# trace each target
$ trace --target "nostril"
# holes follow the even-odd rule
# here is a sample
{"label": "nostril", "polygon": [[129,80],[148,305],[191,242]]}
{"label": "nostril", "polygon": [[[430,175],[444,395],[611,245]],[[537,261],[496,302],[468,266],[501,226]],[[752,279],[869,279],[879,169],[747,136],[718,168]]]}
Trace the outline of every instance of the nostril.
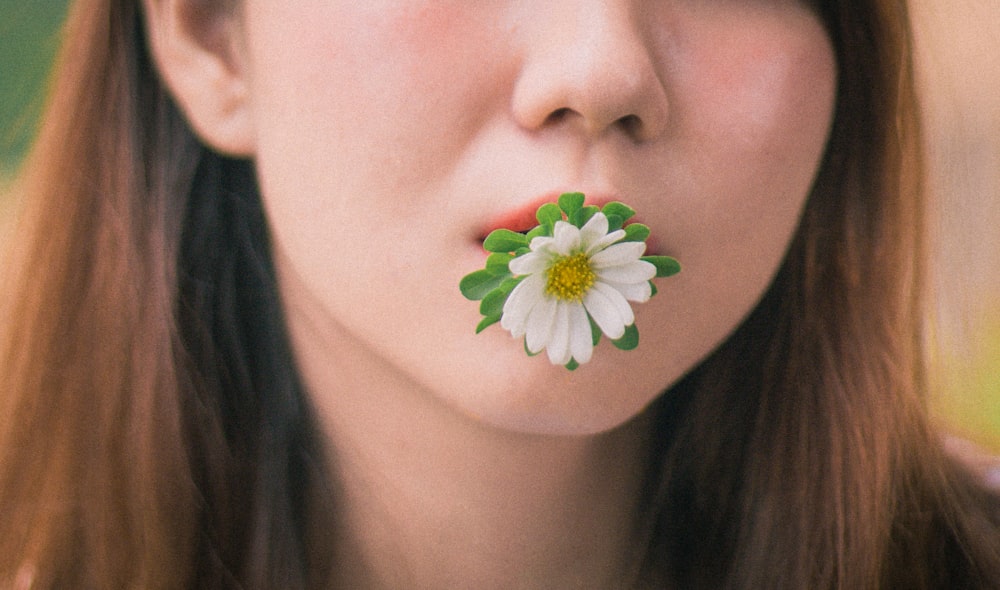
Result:
{"label": "nostril", "polygon": [[558,108],[548,115],[546,122],[551,125],[558,124],[564,121],[571,116],[572,110],[566,106],[562,108]]}
{"label": "nostril", "polygon": [[[647,129],[645,124],[642,118],[635,114],[629,114],[619,118],[614,121],[613,126],[616,127],[627,136],[636,140],[641,140]],[[579,114],[578,110],[568,107],[562,107],[551,111],[545,120],[545,126],[555,127],[566,124],[575,116]],[[585,126],[587,121],[581,117],[581,121]]]}
{"label": "nostril", "polygon": [[641,120],[638,116],[631,114],[620,118],[617,122],[620,128],[629,136],[635,138],[641,135],[643,125]]}

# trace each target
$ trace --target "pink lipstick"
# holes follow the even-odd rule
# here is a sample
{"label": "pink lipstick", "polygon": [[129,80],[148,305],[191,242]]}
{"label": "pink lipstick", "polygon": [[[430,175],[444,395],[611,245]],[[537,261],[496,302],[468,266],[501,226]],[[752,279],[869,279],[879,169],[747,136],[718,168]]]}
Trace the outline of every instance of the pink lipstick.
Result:
{"label": "pink lipstick", "polygon": [[[536,214],[538,208],[547,203],[556,203],[560,194],[571,191],[561,191],[547,194],[499,216],[490,221],[480,234],[480,240],[484,239],[491,232],[497,229],[508,229],[512,231],[524,233],[538,225]],[[604,197],[593,198],[588,194],[585,204],[599,207],[616,199]]]}
{"label": "pink lipstick", "polygon": [[[536,213],[539,207],[547,203],[556,203],[560,195],[567,191],[560,191],[546,194],[523,205],[498,216],[483,226],[478,236],[480,242],[484,240],[489,233],[497,229],[506,229],[517,232],[526,233],[537,225]],[[601,195],[593,197],[587,193],[585,204],[601,207],[610,202],[618,200],[612,197]],[[658,242],[654,236],[650,236],[647,240],[647,250],[646,254],[651,255],[658,254]],[[643,223],[638,215],[629,220],[629,223]]]}

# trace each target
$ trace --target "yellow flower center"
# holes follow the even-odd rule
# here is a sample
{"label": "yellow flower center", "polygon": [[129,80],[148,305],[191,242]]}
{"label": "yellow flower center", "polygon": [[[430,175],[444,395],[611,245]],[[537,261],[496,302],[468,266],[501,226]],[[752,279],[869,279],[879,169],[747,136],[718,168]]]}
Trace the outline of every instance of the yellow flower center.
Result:
{"label": "yellow flower center", "polygon": [[594,283],[596,276],[590,266],[588,257],[581,252],[558,259],[546,272],[546,284],[545,293],[565,301],[581,301],[584,295]]}

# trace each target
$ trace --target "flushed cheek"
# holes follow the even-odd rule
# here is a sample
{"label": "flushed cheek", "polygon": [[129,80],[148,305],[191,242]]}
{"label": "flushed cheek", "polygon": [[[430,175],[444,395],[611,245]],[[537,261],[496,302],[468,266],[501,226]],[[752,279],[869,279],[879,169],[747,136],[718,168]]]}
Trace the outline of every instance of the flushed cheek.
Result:
{"label": "flushed cheek", "polygon": [[783,165],[797,160],[810,167],[814,164],[810,156],[823,147],[829,127],[835,90],[835,66],[831,48],[821,27],[811,20],[802,20],[795,26],[778,22],[770,27],[740,27],[737,31],[729,30],[716,45],[703,44],[694,47],[680,83],[687,94],[684,103],[692,105],[694,116],[690,117],[703,133],[727,144],[730,150],[759,154],[761,160]]}
{"label": "flushed cheek", "polygon": [[388,247],[359,247],[366,244],[390,245],[394,252],[419,252],[439,244],[412,227],[435,227],[436,218],[429,215],[445,192],[439,189],[479,126],[467,117],[483,113],[495,95],[489,74],[496,71],[489,51],[457,51],[463,45],[487,48],[483,27],[492,26],[470,16],[471,10],[464,2],[314,1],[305,9],[306,0],[295,0],[293,11],[276,2],[249,0],[247,17],[254,72],[254,106],[257,112],[258,136],[257,167],[275,238],[316,293],[339,294],[327,302],[332,306],[366,300],[367,282],[352,280],[364,268],[376,284],[420,283],[420,276],[450,276],[449,269],[388,255]]}
{"label": "flushed cheek", "polygon": [[694,177],[699,178],[701,203],[688,203],[705,217],[732,221],[729,229],[739,232],[757,232],[772,211],[783,228],[795,222],[817,171],[830,128],[835,94],[836,69],[832,50],[823,29],[813,17],[804,15],[771,15],[746,25],[703,25],[705,29],[683,48],[676,77],[678,92],[674,110]]}
{"label": "flushed cheek", "polygon": [[692,305],[692,326],[686,333],[720,338],[748,312],[771,281],[796,227],[822,157],[830,127],[835,97],[836,70],[832,50],[821,26],[811,18],[770,15],[747,25],[721,27],[715,20],[683,47],[675,82],[680,86],[673,104],[675,119],[689,168],[683,191],[679,189],[678,254],[687,269],[674,284],[685,292],[677,294]]}
{"label": "flushed cheek", "polygon": [[309,9],[284,10],[275,2],[250,3],[260,12],[247,17],[252,28],[249,47],[255,58],[257,110],[270,146],[295,139],[291,147],[304,154],[319,154],[327,160],[326,177],[349,189],[375,178],[388,191],[410,191],[433,186],[457,158],[481,126],[481,118],[504,101],[498,89],[505,77],[499,28],[503,25],[476,13],[468,2],[375,0],[371,2],[312,2]]}

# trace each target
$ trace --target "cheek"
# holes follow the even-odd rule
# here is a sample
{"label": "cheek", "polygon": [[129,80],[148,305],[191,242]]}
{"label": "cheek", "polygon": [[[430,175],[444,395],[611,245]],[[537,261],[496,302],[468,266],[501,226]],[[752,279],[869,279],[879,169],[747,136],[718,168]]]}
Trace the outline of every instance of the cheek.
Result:
{"label": "cheek", "polygon": [[701,144],[690,146],[700,175],[714,185],[715,203],[706,205],[753,235],[781,229],[789,233],[813,181],[828,136],[836,89],[836,67],[831,47],[820,24],[810,15],[793,13],[782,18],[770,17],[698,38],[714,41],[693,46],[680,82],[687,93],[679,108],[690,107],[690,117],[679,117],[688,127],[682,134]]}
{"label": "cheek", "polygon": [[714,20],[684,48],[676,79],[680,89],[673,106],[686,154],[690,154],[690,191],[685,194],[684,244],[680,249],[691,272],[683,294],[700,312],[692,314],[691,333],[706,334],[713,330],[725,331],[736,325],[753,306],[770,283],[784,255],[817,172],[828,137],[836,91],[836,64],[823,28],[809,15],[770,16],[737,26]]}
{"label": "cheek", "polygon": [[[456,151],[469,142],[477,126],[475,118],[502,101],[497,90],[503,79],[498,25],[475,12],[465,1],[375,0],[368,2],[302,0],[291,10],[276,2],[249,3],[257,11],[247,16],[254,82],[253,94],[259,131],[257,157],[264,165],[289,166],[272,176],[297,177],[299,185],[310,179],[340,188],[346,193],[383,188],[399,194],[435,183],[435,173],[450,166]],[[368,186],[374,177],[382,186]]]}
{"label": "cheek", "polygon": [[[293,9],[275,1],[247,2],[248,47],[251,55],[254,108],[258,133],[255,159],[276,241],[305,267],[324,271],[324,276],[343,276],[335,264],[348,252],[359,265],[385,269],[382,251],[358,250],[357,244],[374,242],[416,249],[414,236],[400,234],[399,218],[427,223],[425,205],[418,196],[435,193],[478,128],[473,118],[489,112],[490,102],[502,102],[495,88],[502,80],[498,47],[484,41],[501,37],[486,31],[501,19],[484,17],[463,0],[371,0],[363,3],[344,0],[295,0]],[[341,285],[323,285],[322,291],[343,291]]]}
{"label": "cheek", "polygon": [[690,131],[704,133],[731,152],[755,162],[768,163],[775,169],[788,167],[813,169],[816,153],[825,143],[831,118],[836,76],[833,53],[823,29],[814,18],[789,18],[792,22],[781,19],[767,20],[701,38],[716,40],[712,45],[700,44],[692,47],[681,78],[687,97],[681,104],[692,105],[692,121],[699,127]]}

